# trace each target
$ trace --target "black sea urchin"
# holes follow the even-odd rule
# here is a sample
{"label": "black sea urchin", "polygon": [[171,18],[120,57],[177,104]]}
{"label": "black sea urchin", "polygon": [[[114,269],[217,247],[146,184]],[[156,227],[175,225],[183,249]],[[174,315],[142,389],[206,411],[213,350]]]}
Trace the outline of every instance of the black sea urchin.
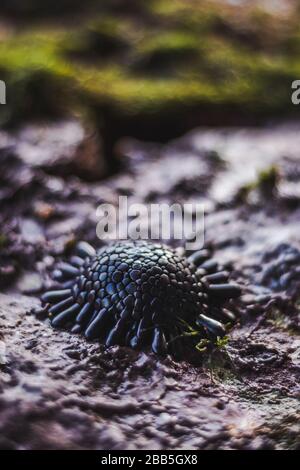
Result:
{"label": "black sea urchin", "polygon": [[59,289],[47,292],[42,297],[54,327],[69,327],[73,333],[83,332],[88,340],[98,339],[108,346],[116,344],[140,348],[150,345],[156,354],[175,353],[186,340],[189,331],[197,332],[196,337],[214,340],[225,335],[225,329],[220,320],[232,319],[228,311],[222,307],[226,301],[240,295],[240,289],[238,285],[228,283],[228,273],[224,271],[219,272],[217,263],[210,259],[206,250],[202,250],[187,258],[181,256],[174,250],[162,245],[143,242],[120,242],[101,249],[97,252],[84,241],[77,245],[77,256],[73,256],[68,263],[61,263],[53,275],[59,283]]}

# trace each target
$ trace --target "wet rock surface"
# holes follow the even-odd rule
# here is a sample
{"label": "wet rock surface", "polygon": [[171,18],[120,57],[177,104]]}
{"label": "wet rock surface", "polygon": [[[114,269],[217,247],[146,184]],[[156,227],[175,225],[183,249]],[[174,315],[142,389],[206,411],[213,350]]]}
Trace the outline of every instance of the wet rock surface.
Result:
{"label": "wet rock surface", "polygon": [[[125,142],[120,147],[124,153],[124,169],[114,176],[99,182],[88,182],[78,177],[52,173],[43,165],[32,164],[20,151],[20,137],[0,134],[1,197],[0,234],[0,391],[0,448],[27,449],[265,449],[299,449],[300,348],[299,325],[299,234],[300,200],[295,188],[300,181],[299,146],[299,124],[292,124],[261,129],[201,130],[164,146]],[[119,195],[129,195],[129,202],[202,202],[206,209],[206,243],[223,265],[232,272],[232,278],[243,285],[243,296],[236,308],[239,320],[230,333],[227,346],[205,355],[201,365],[156,358],[152,354],[119,347],[108,348],[63,331],[52,330],[49,321],[31,314],[32,308],[39,305],[38,293],[49,281],[49,274],[56,260],[69,254],[77,240],[83,239],[97,246],[101,245],[96,236],[96,207],[103,202],[117,204]]]}

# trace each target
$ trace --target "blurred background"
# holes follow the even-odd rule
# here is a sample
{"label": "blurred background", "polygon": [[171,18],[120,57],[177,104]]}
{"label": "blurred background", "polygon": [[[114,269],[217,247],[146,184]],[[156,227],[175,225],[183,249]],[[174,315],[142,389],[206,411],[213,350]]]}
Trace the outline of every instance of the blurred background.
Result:
{"label": "blurred background", "polygon": [[63,0],[59,2],[32,0],[2,0],[0,7],[0,78],[7,82],[7,105],[0,108],[2,126],[16,126],[27,120],[75,115],[85,122],[92,123],[100,138],[106,157],[111,158],[115,153],[115,146],[121,136],[128,136],[155,141],[164,141],[175,137],[196,126],[205,125],[251,124],[273,118],[296,114],[297,108],[291,104],[291,82],[300,77],[300,2],[296,0],[89,0],[82,2],[75,0]]}

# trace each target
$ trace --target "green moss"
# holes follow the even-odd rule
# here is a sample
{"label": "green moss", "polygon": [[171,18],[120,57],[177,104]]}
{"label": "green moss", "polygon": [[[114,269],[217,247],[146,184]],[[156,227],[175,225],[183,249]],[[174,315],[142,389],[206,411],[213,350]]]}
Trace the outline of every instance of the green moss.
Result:
{"label": "green moss", "polygon": [[166,1],[162,0],[154,0],[149,2],[148,7],[153,16],[163,22],[167,21],[171,25],[176,26],[190,32],[191,31],[206,33],[212,30],[220,17],[224,17],[224,4],[221,6],[211,1],[200,2],[198,1],[187,2],[183,0]]}
{"label": "green moss", "polygon": [[160,73],[167,67],[177,66],[184,61],[187,66],[187,60],[196,59],[199,52],[199,41],[196,35],[188,34],[186,32],[170,31],[146,38],[138,44],[135,52],[134,67],[150,72],[154,69]]}
{"label": "green moss", "polygon": [[274,165],[272,165],[272,166],[263,171],[260,172],[258,176],[257,185],[258,189],[265,194],[269,194],[274,192],[275,191],[280,177],[278,168]]}
{"label": "green moss", "polygon": [[0,43],[0,68],[7,84],[7,105],[1,108],[1,120],[7,119],[12,121],[26,119],[33,115],[48,114],[53,115],[62,113],[65,108],[66,113],[71,100],[67,99],[71,91],[71,83],[75,83],[71,68],[59,56],[60,44],[63,34],[52,31],[47,34],[39,32],[19,35],[4,42]]}
{"label": "green moss", "polygon": [[7,239],[6,235],[0,233],[0,250],[6,247],[7,243],[8,243],[8,239]]}
{"label": "green moss", "polygon": [[251,192],[255,191],[259,191],[263,197],[267,197],[271,196],[275,194],[280,177],[279,169],[276,165],[272,165],[258,173],[256,180],[245,185],[240,188],[236,197],[236,202],[246,202]]}

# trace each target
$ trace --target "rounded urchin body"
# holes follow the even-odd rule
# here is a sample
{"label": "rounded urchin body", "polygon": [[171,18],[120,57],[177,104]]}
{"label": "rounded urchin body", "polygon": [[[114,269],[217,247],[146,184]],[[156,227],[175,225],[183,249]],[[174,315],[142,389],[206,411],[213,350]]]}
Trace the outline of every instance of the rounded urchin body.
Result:
{"label": "rounded urchin body", "polygon": [[214,340],[225,335],[225,329],[222,322],[232,320],[232,314],[223,306],[228,300],[240,295],[240,289],[238,285],[228,283],[228,272],[220,271],[217,263],[209,258],[209,254],[205,249],[195,253],[188,258],[179,255],[177,251],[163,245],[143,242],[121,242],[102,248],[96,252],[93,247],[83,241],[77,245],[77,255],[70,258],[70,263],[61,263],[54,272],[53,276],[58,284],[56,289],[47,292],[41,297],[54,327],[68,327],[74,333],[83,332],[86,338],[90,340],[97,339],[109,346],[116,344],[129,346],[135,348],[143,348],[150,345],[155,353],[162,355],[167,353],[176,354],[188,340],[203,339]]}

